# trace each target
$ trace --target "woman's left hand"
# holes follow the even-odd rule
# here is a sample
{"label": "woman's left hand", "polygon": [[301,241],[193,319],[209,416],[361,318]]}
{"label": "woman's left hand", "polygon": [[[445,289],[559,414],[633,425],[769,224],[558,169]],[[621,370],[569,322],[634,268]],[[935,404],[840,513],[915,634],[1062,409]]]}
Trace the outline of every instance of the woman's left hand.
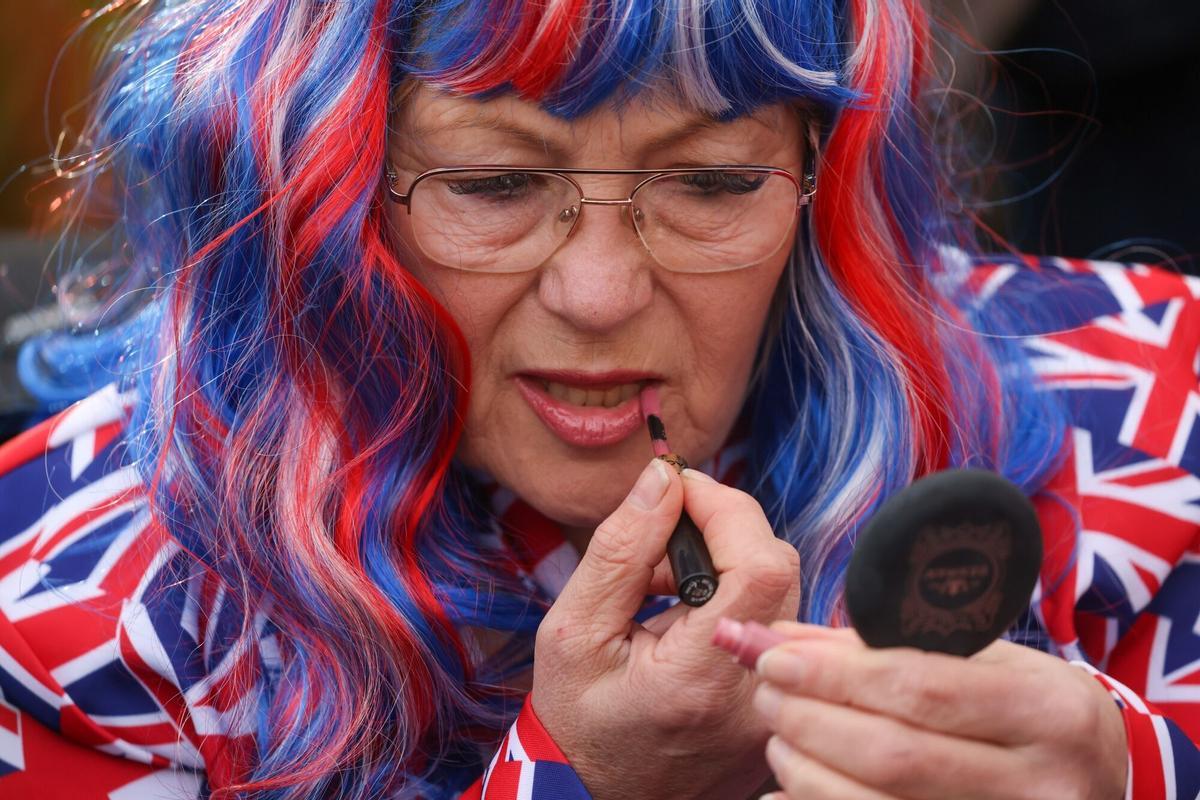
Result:
{"label": "woman's left hand", "polygon": [[794,638],[761,657],[758,670],[763,679],[753,702],[774,732],[766,756],[783,791],[769,798],[864,800],[944,798],[1032,798],[1118,800],[1124,796],[1127,768],[1126,733],[1119,709],[1102,685],[1082,669],[1030,648],[999,641],[969,659],[906,649],[870,649],[852,631],[781,623],[772,627]]}

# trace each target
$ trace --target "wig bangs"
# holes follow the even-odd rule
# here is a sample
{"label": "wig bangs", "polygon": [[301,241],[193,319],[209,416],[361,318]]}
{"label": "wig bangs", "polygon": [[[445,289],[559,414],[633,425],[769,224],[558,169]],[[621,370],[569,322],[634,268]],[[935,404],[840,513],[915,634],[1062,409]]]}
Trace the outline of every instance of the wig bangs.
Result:
{"label": "wig bangs", "polygon": [[398,65],[405,77],[414,77],[439,88],[469,96],[513,92],[562,118],[573,119],[608,101],[619,105],[645,90],[669,93],[684,106],[718,119],[732,119],[772,102],[800,99],[819,107],[834,108],[852,96],[840,80],[840,42],[845,40],[831,3],[804,3],[752,0],[548,0],[436,0],[418,4],[399,17],[412,25],[401,37]]}

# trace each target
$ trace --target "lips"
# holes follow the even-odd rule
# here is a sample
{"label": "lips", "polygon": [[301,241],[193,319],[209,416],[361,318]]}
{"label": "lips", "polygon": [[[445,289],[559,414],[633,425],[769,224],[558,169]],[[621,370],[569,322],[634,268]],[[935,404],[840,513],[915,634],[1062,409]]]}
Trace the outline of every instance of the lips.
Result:
{"label": "lips", "polygon": [[566,444],[588,448],[600,448],[621,442],[641,426],[638,392],[648,383],[660,381],[659,376],[644,372],[612,371],[601,373],[587,373],[560,371],[544,371],[518,374],[514,379],[519,392],[542,422]]}

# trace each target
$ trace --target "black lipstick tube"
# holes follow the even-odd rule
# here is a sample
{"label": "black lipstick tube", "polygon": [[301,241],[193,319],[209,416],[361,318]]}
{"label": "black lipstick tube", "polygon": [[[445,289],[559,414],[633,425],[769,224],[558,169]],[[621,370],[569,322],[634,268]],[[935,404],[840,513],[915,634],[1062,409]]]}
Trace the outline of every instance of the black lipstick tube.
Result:
{"label": "black lipstick tube", "polygon": [[[689,606],[698,607],[708,602],[715,593],[718,583],[715,568],[701,532],[685,509],[667,543],[667,553],[680,600]],[[658,452],[667,449],[665,427],[657,415],[647,415],[647,423],[652,441],[658,458],[671,466],[679,473],[688,467],[686,460],[674,452]]]}

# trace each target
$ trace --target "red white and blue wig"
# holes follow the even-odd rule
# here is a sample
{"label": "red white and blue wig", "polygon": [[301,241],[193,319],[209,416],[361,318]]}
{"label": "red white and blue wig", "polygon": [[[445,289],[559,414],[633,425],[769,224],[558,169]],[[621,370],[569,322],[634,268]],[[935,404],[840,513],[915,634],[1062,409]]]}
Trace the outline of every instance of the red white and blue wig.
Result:
{"label": "red white and blue wig", "polygon": [[464,342],[452,319],[408,272],[390,245],[383,177],[393,97],[412,79],[470,96],[511,91],[568,120],[650,88],[667,87],[696,111],[726,120],[780,100],[804,105],[820,122],[819,192],[797,239],[751,396],[754,424],[749,486],[804,559],[804,620],[839,620],[840,582],[858,524],[881,500],[922,474],[956,464],[996,469],[1032,494],[1052,475],[1064,435],[1061,414],[1036,387],[1001,306],[975,307],[961,280],[975,231],[949,208],[962,208],[934,139],[928,26],[921,0],[150,0],[94,18],[115,25],[108,70],[84,144],[74,202],[111,210],[114,250],[129,262],[121,297],[147,298],[120,324],[90,335],[50,338],[26,348],[22,377],[47,402],[65,401],[117,376],[141,392],[130,447],[170,533],[222,578],[232,601],[268,609],[280,636],[281,665],[252,721],[258,747],[246,778],[256,798],[434,796],[471,762],[473,740],[516,712],[511,699],[494,688],[505,676],[471,661],[456,629],[466,625],[506,630],[528,651],[543,609],[505,564],[483,557],[475,543],[488,514],[453,458],[471,383]]}

